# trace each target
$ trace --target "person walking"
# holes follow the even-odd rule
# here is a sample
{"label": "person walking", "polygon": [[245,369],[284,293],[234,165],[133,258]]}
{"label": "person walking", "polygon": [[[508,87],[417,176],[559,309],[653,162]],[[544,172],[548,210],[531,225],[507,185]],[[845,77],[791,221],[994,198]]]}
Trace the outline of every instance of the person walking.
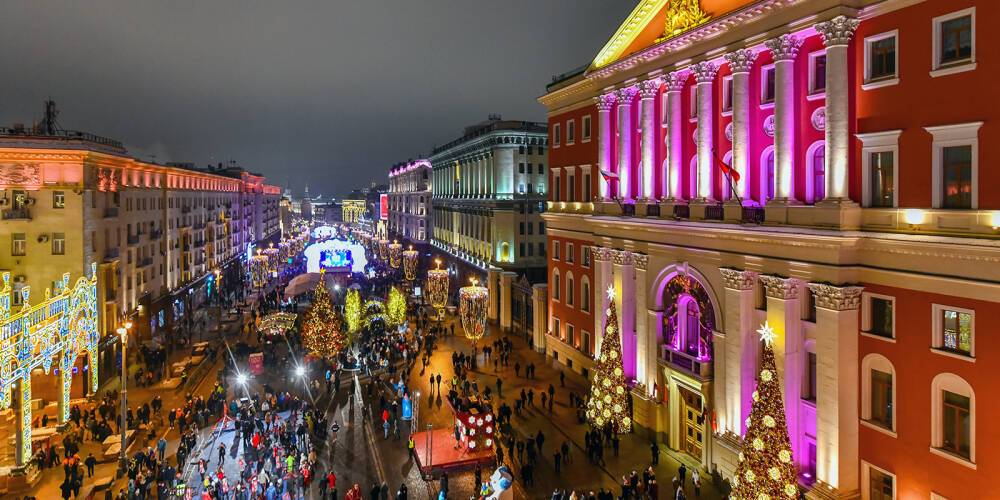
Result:
{"label": "person walking", "polygon": [[88,478],[93,477],[94,471],[97,461],[93,454],[94,453],[89,453],[87,457],[84,461],[87,470]]}
{"label": "person walking", "polygon": [[686,465],[682,463],[678,471],[679,482],[681,489],[684,489],[686,485],[685,481],[686,477],[687,470]]}
{"label": "person walking", "polygon": [[651,458],[651,462],[654,466],[658,464],[659,456],[659,450],[658,445],[654,440],[650,445]]}
{"label": "person walking", "polygon": [[693,469],[691,474],[694,491],[695,498],[700,498],[701,492],[701,488],[700,475],[698,469]]}

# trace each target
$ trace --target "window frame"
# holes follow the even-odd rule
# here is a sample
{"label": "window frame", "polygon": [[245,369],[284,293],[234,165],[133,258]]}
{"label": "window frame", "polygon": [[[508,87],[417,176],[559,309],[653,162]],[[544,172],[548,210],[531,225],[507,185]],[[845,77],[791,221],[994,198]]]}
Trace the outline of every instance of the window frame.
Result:
{"label": "window frame", "polygon": [[[899,84],[899,35],[897,29],[865,37],[864,42],[864,72],[862,90],[870,90]],[[894,74],[873,79],[871,75],[871,65],[873,61],[871,55],[871,49],[873,44],[889,38],[894,38]]]}
{"label": "window frame", "polygon": [[733,112],[733,74],[723,76],[722,80],[721,115],[724,116],[731,116]]}
{"label": "window frame", "polygon": [[[932,39],[933,48],[931,52],[932,62],[930,76],[934,78],[973,70],[977,68],[976,55],[976,6],[967,8],[932,18]],[[945,22],[960,18],[968,15],[971,19],[971,53],[968,60],[961,60],[946,64],[941,63],[942,48],[941,43],[941,26]]]}
{"label": "window frame", "polygon": [[[52,233],[51,238],[51,247],[52,255],[65,255],[66,251],[66,242],[65,233],[56,233]],[[57,249],[57,241],[61,241],[60,248]],[[61,239],[56,237],[57,234],[62,235]]]}
{"label": "window frame", "polygon": [[932,208],[941,209],[943,204],[943,171],[944,165],[943,156],[945,148],[959,146],[971,146],[971,182],[972,186],[971,203],[969,209],[955,209],[959,210],[978,210],[979,172],[979,162],[978,133],[983,123],[982,121],[929,127],[923,128],[933,136],[932,147]]}
{"label": "window frame", "polygon": [[[975,470],[977,469],[976,456],[976,401],[974,389],[965,379],[955,374],[946,372],[938,374],[932,381],[931,386],[931,444],[929,449],[932,454],[942,457]],[[944,418],[943,411],[944,395],[945,391],[965,396],[970,398],[969,459],[940,448],[943,444],[943,423]]]}
{"label": "window frame", "polygon": [[899,202],[899,137],[903,130],[895,130],[855,134],[862,143],[862,208],[890,208],[888,207],[871,207],[871,154],[883,152],[893,152],[893,193],[892,208],[898,208]]}
{"label": "window frame", "polygon": [[[773,108],[775,103],[777,88],[775,63],[764,65],[760,67],[760,88],[759,105],[761,109]],[[766,94],[768,89],[767,82],[767,76],[769,72],[773,72],[775,75],[775,85],[774,94],[768,99]]]}
{"label": "window frame", "polygon": [[552,257],[552,260],[559,261],[561,260],[560,255],[560,243],[558,240],[554,240],[551,245],[552,249],[551,253]]}
{"label": "window frame", "polygon": [[552,287],[554,292],[553,295],[552,300],[557,303],[562,301],[561,286],[562,285],[561,274],[558,268],[554,268],[552,274]]}
{"label": "window frame", "polygon": [[562,130],[561,125],[559,122],[553,124],[553,148],[557,148],[561,146],[562,142],[561,141],[561,134]]}
{"label": "window frame", "polygon": [[[65,209],[65,202],[66,200],[65,191],[61,190],[54,190],[52,196],[53,201],[52,205],[53,209]],[[61,200],[62,201],[56,201]]]}
{"label": "window frame", "polygon": [[575,119],[568,119],[566,122],[566,139],[565,143],[567,146],[575,144],[576,140],[576,135]]}
{"label": "window frame", "polygon": [[[897,310],[896,305],[896,298],[892,296],[882,294],[867,292],[862,292],[862,305],[861,332],[862,336],[892,343],[896,343],[896,314]],[[871,316],[872,308],[872,299],[889,300],[892,305],[892,330],[890,336],[887,337],[871,331],[872,320]]]}
{"label": "window frame", "polygon": [[[878,353],[870,353],[861,360],[861,392],[860,424],[894,438],[897,438],[898,420],[898,377],[893,362],[883,355]],[[889,374],[892,378],[891,387],[892,391],[891,404],[892,409],[891,428],[887,428],[880,424],[871,420],[872,408],[871,402],[872,392],[872,371],[878,371]]]}
{"label": "window frame", "polygon": [[[27,233],[11,233],[11,257],[20,257],[27,256]],[[20,251],[17,251],[17,242],[21,242],[21,247]]]}
{"label": "window frame", "polygon": [[574,253],[575,245],[571,242],[566,242],[566,255],[565,262],[570,263],[575,263],[575,257]]}
{"label": "window frame", "polygon": [[870,486],[871,476],[871,470],[873,469],[884,475],[891,476],[893,481],[893,500],[897,499],[898,483],[896,475],[880,467],[874,465],[864,460],[861,460],[862,465],[861,492],[861,496],[862,500],[871,500],[871,490]]}
{"label": "window frame", "polygon": [[591,141],[592,135],[592,118],[590,114],[581,116],[581,143],[587,143]]}
{"label": "window frame", "polygon": [[821,56],[825,58],[827,50],[825,48],[808,53],[808,83],[806,99],[811,100],[825,99],[826,88],[825,75],[823,83],[824,88],[820,89],[817,89],[816,84],[816,60]]}
{"label": "window frame", "polygon": [[693,123],[697,122],[698,116],[698,89],[699,85],[697,83],[690,86],[688,91],[689,93],[689,121]]}
{"label": "window frame", "polygon": [[[976,343],[976,319],[975,310],[949,305],[934,303],[932,306],[932,336],[931,351],[935,353],[964,360],[975,363]],[[943,313],[947,310],[971,315],[970,329],[971,327],[970,349],[968,354],[948,349],[944,347],[944,336]]]}

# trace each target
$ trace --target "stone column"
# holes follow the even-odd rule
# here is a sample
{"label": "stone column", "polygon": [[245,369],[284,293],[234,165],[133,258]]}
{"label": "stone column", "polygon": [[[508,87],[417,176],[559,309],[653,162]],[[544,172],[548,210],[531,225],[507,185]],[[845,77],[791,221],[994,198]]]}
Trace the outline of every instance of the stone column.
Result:
{"label": "stone column", "polygon": [[818,23],[815,28],[821,35],[826,47],[825,114],[825,162],[826,200],[833,202],[850,202],[848,195],[848,164],[850,152],[849,117],[849,92],[850,82],[848,66],[848,45],[859,23],[857,19],[838,16],[830,21]]}
{"label": "stone column", "polygon": [[500,292],[499,284],[501,269],[492,267],[487,270],[487,286],[490,297],[488,311],[488,320],[492,322],[498,321],[499,315],[498,299]]}
{"label": "stone column", "polygon": [[618,112],[618,168],[617,173],[619,177],[618,182],[618,197],[626,201],[630,201],[635,197],[631,189],[631,178],[634,174],[633,153],[633,139],[635,135],[635,128],[633,123],[631,105],[638,92],[636,85],[617,90]]}
{"label": "stone column", "polygon": [[696,78],[697,92],[697,165],[698,174],[696,199],[702,203],[710,203],[714,202],[712,194],[714,155],[714,133],[713,84],[718,68],[713,62],[705,61],[692,66]]}
{"label": "stone column", "polygon": [[798,458],[804,456],[800,444],[801,433],[799,413],[801,394],[801,386],[804,374],[803,339],[801,328],[801,312],[799,304],[799,290],[802,284],[800,280],[770,275],[763,275],[759,277],[765,288],[767,305],[767,321],[777,335],[773,347],[777,369],[784,392],[784,403],[789,435],[793,448],[793,455]]}
{"label": "stone column", "polygon": [[612,254],[613,250],[604,247],[594,246],[592,252],[594,271],[594,312],[595,354],[599,354],[604,332],[605,311],[608,309],[609,301],[607,290],[612,284],[611,267]]}
{"label": "stone column", "polygon": [[546,335],[549,329],[549,318],[547,296],[547,283],[539,283],[532,286],[533,324],[533,346],[536,352],[546,354]]}
{"label": "stone column", "polygon": [[641,128],[641,173],[639,177],[639,195],[641,201],[647,202],[654,197],[653,175],[655,167],[657,136],[655,109],[655,99],[658,94],[661,83],[660,79],[655,78],[641,82],[640,86]]}
{"label": "stone column", "polygon": [[841,493],[856,492],[859,487],[858,465],[859,412],[857,392],[859,386],[858,313],[863,287],[854,286],[835,286],[824,284],[810,283],[808,287],[814,295],[817,309],[816,326],[817,385],[816,417],[817,479]]}
{"label": "stone column", "polygon": [[775,124],[774,141],[775,175],[776,188],[773,202],[786,205],[794,203],[793,182],[795,130],[795,113],[794,62],[802,42],[800,38],[790,34],[786,34],[765,42],[765,46],[772,52],[775,68],[775,91],[774,116]]}
{"label": "stone column", "polygon": [[756,55],[752,49],[741,49],[725,55],[729,64],[732,75],[732,155],[731,166],[734,171],[738,173],[741,179],[736,185],[736,191],[745,204],[749,204],[750,193],[749,189],[748,160],[748,153],[750,144],[749,135],[749,73],[753,65]]}
{"label": "stone column", "polygon": [[664,177],[664,191],[667,203],[671,205],[682,201],[681,176],[683,165],[682,147],[683,141],[682,131],[683,127],[682,105],[681,93],[688,75],[686,72],[673,72],[668,74],[664,81],[666,97],[663,124],[667,132],[666,148],[667,168]]}
{"label": "stone column", "polygon": [[623,250],[613,253],[613,271],[615,284],[616,296],[619,306],[619,324],[622,338],[623,368],[626,378],[636,378],[636,333],[635,329],[636,317],[636,291],[633,253],[627,250]]}
{"label": "stone column", "polygon": [[[720,433],[731,432],[742,436],[746,431],[745,421],[750,412],[756,377],[756,359],[758,342],[755,321],[755,301],[754,290],[758,275],[754,272],[720,267],[724,285],[724,310],[726,330],[724,348],[715,351],[724,351],[724,377],[717,376],[715,401],[719,411],[718,418]],[[720,362],[717,356],[716,364],[717,370]]]}
{"label": "stone column", "polygon": [[507,271],[500,274],[500,326],[502,331],[510,331],[512,323],[512,282],[517,277],[517,273]]}
{"label": "stone column", "polygon": [[514,149],[511,147],[500,147],[495,149],[494,164],[494,183],[497,193],[501,199],[512,199],[515,191],[514,187],[514,172],[516,167],[514,159]]}
{"label": "stone column", "polygon": [[598,149],[598,167],[600,171],[598,173],[599,187],[597,195],[600,201],[606,201],[610,199],[611,195],[610,186],[608,180],[601,172],[612,172],[611,146],[613,138],[613,132],[611,126],[611,109],[615,106],[616,97],[614,93],[607,93],[595,98],[595,103],[598,113],[599,126]]}
{"label": "stone column", "polygon": [[647,287],[646,278],[649,256],[641,253],[633,253],[634,267],[635,326],[636,346],[636,380],[647,386],[647,396],[652,388],[652,384],[655,379],[656,361],[656,329],[649,329],[649,312],[647,302]]}

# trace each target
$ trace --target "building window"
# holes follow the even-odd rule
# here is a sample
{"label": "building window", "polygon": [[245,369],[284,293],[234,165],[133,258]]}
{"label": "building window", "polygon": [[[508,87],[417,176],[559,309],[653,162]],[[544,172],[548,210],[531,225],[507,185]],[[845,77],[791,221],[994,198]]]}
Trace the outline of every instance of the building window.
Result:
{"label": "building window", "polygon": [[553,125],[553,139],[554,147],[559,147],[561,144],[561,126],[558,122]]}
{"label": "building window", "polygon": [[575,120],[567,120],[567,136],[566,141],[567,145],[573,144],[575,141]]}
{"label": "building window", "polygon": [[583,201],[588,202],[592,201],[591,190],[591,177],[589,171],[584,174],[583,181]]}
{"label": "building window", "polygon": [[525,244],[526,243],[522,242],[519,245],[519,256],[521,257],[525,257],[526,255],[526,251]]}
{"label": "building window", "polygon": [[519,233],[520,235],[524,235],[525,233],[525,222],[520,222],[519,225]]}
{"label": "building window", "polygon": [[65,208],[65,191],[53,191],[53,208],[60,209]]}
{"label": "building window", "polygon": [[582,117],[581,121],[582,129],[582,142],[588,142],[591,138],[591,115],[587,115]]}
{"label": "building window", "polygon": [[888,296],[866,293],[863,294],[862,311],[862,330],[865,334],[891,339],[895,338],[894,331],[894,298]]}
{"label": "building window", "polygon": [[573,243],[567,243],[566,250],[566,262],[571,263],[575,263],[575,256],[574,247]]}
{"label": "building window", "polygon": [[52,255],[65,255],[65,233],[53,233],[52,238]]}
{"label": "building window", "polygon": [[553,260],[560,260],[560,242],[558,241],[554,241],[553,244],[553,250],[552,254],[553,256]]}
{"label": "building window", "polygon": [[970,454],[970,447],[969,430],[971,418],[970,405],[970,397],[948,391],[943,391],[942,424],[942,442],[941,449],[962,457],[968,459]]}
{"label": "building window", "polygon": [[932,433],[931,450],[939,455],[967,466],[975,466],[976,399],[971,386],[963,378],[951,373],[943,373],[936,376],[932,382]]}
{"label": "building window", "polygon": [[575,284],[572,275],[568,275],[566,282],[567,283],[566,292],[566,303],[570,306],[574,306],[575,302]]}
{"label": "building window", "polygon": [[575,176],[571,174],[568,177],[567,187],[568,189],[568,201],[572,202],[576,201],[575,198]]}
{"label": "building window", "polygon": [[538,244],[539,248],[539,252],[538,252],[540,257],[544,257],[546,256],[545,243],[543,242],[539,242]]}
{"label": "building window", "polygon": [[692,120],[696,119],[698,114],[698,85],[696,84],[691,86],[689,90],[690,101],[689,105],[690,113],[689,115]]}
{"label": "building window", "polygon": [[862,141],[862,205],[866,207],[881,208],[897,207],[898,201],[895,195],[898,190],[898,177],[896,173],[896,165],[898,161],[898,140],[902,130],[857,134],[858,139]]}
{"label": "building window", "polygon": [[523,174],[525,173],[525,164],[523,163],[519,163],[518,173]]}
{"label": "building window", "polygon": [[815,352],[807,352],[807,370],[806,374],[807,378],[805,388],[804,399],[814,402],[816,401],[817,391],[817,356]]}
{"label": "building window", "polygon": [[869,422],[879,425],[890,430],[893,430],[893,374],[874,369],[870,370],[871,398],[870,402],[871,408]]}
{"label": "building window", "polygon": [[973,184],[972,179],[972,148],[969,144],[960,146],[950,146],[941,148],[942,180],[942,207],[953,209],[971,209]]}
{"label": "building window", "polygon": [[761,104],[773,104],[775,99],[775,88],[776,84],[775,79],[775,68],[773,64],[762,67],[761,72]]}
{"label": "building window", "polygon": [[557,301],[561,300],[561,283],[559,274],[557,269],[553,274],[553,299]]}
{"label": "building window", "polygon": [[934,43],[934,56],[932,76],[941,76],[957,72],[975,69],[975,7],[942,16],[933,19]]}
{"label": "building window", "polygon": [[726,75],[722,81],[723,86],[722,95],[722,111],[724,115],[731,113],[733,108],[733,75]]}
{"label": "building window", "polygon": [[581,287],[581,310],[585,312],[590,312],[590,284],[585,278]]}
{"label": "building window", "polygon": [[26,235],[23,233],[12,233],[12,239],[11,256],[26,256]]}
{"label": "building window", "polygon": [[565,342],[571,346],[576,347],[575,338],[575,329],[573,325],[567,324],[566,331],[566,335]]}
{"label": "building window", "polygon": [[898,31],[895,30],[865,38],[865,49],[864,84],[862,88],[866,90],[898,83],[898,53],[897,49]]}
{"label": "building window", "polygon": [[813,189],[813,202],[822,201],[825,197],[825,142],[819,141],[811,148],[808,161],[812,173]]}
{"label": "building window", "polygon": [[561,326],[560,321],[558,318],[554,318],[554,330],[553,334],[558,338],[562,338]]}
{"label": "building window", "polygon": [[545,223],[543,222],[539,222],[539,229],[538,234],[543,235],[545,234]]}
{"label": "building window", "polygon": [[765,203],[774,198],[776,182],[775,173],[775,167],[774,150],[773,146],[768,146],[762,154],[761,161],[761,169],[762,177],[765,181],[761,195],[761,203]]}
{"label": "building window", "polygon": [[582,266],[588,268],[590,267],[591,263],[591,247],[587,246],[582,246]]}
{"label": "building window", "polygon": [[933,345],[938,349],[963,356],[974,357],[974,336],[975,332],[974,311],[948,306],[934,304],[933,309],[935,316],[934,330],[935,336]]}
{"label": "building window", "polygon": [[809,54],[809,95],[816,95],[825,93],[826,77],[826,55],[825,51],[818,51],[813,53]]}
{"label": "building window", "polygon": [[863,500],[895,500],[895,476],[884,470],[863,462],[864,468],[864,474],[867,478],[866,486],[863,487],[862,496]]}

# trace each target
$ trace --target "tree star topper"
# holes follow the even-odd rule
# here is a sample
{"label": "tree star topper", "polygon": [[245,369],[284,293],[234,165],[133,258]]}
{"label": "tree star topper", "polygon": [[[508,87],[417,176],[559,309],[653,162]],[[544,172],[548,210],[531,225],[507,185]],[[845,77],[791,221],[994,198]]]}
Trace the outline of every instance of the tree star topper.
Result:
{"label": "tree star topper", "polygon": [[613,285],[609,285],[606,292],[607,296],[608,299],[613,300],[615,295],[615,290]]}
{"label": "tree star topper", "polygon": [[777,334],[769,324],[766,320],[761,327],[761,328],[756,331],[760,335],[760,339],[768,345],[773,345],[774,340],[777,338]]}

